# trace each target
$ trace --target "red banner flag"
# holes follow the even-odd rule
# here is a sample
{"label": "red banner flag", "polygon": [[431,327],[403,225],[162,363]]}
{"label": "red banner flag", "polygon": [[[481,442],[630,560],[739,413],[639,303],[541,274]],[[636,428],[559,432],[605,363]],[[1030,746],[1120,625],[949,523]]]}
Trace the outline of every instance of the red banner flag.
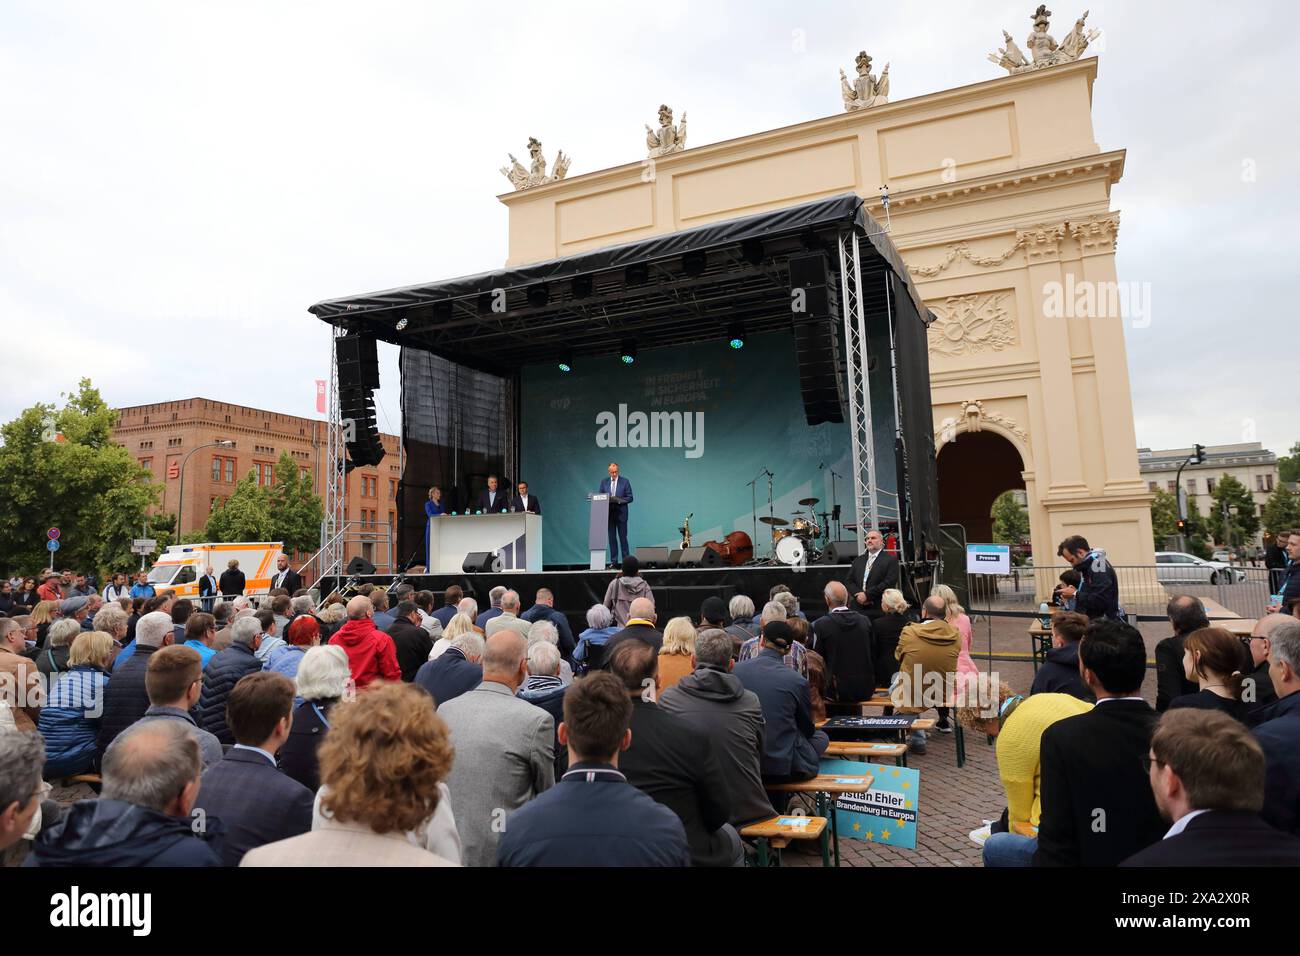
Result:
{"label": "red banner flag", "polygon": [[316,380],[316,409],[318,413],[327,414],[326,385],[326,380]]}

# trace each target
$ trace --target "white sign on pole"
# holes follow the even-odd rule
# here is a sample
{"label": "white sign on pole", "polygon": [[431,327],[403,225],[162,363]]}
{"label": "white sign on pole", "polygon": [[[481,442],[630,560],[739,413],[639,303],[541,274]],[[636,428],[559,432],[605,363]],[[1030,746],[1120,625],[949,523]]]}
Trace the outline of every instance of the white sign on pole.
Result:
{"label": "white sign on pole", "polygon": [[157,541],[154,539],[145,539],[134,539],[132,543],[132,548],[144,548],[150,550],[156,549],[157,545]]}
{"label": "white sign on pole", "polygon": [[1002,544],[967,544],[967,574],[1006,575],[1011,573],[1010,545]]}

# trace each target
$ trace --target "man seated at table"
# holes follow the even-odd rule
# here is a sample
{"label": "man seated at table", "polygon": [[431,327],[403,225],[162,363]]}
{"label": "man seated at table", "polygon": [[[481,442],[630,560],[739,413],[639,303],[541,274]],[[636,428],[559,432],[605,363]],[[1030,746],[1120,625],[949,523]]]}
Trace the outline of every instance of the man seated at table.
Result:
{"label": "man seated at table", "polygon": [[811,694],[807,680],[782,662],[794,639],[787,622],[773,620],[764,624],[761,639],[761,649],[756,657],[736,664],[732,672],[746,689],[755,692],[761,705],[765,722],[762,773],[765,784],[807,780],[817,775],[821,756],[830,744],[826,733],[816,728],[812,715]]}

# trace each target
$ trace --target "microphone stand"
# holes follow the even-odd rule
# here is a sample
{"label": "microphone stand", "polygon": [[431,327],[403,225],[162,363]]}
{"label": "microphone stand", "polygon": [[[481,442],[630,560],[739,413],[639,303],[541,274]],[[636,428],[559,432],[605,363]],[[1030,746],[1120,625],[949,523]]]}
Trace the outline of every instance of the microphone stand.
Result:
{"label": "microphone stand", "polygon": [[[769,516],[774,518],[773,497],[773,484],[774,474],[765,468],[763,472],[767,473]],[[775,545],[769,540],[770,558],[775,559]],[[774,523],[771,527],[775,528]]]}
{"label": "microphone stand", "polygon": [[832,519],[835,525],[835,541],[840,540],[840,510],[837,501],[836,479],[841,477],[832,469],[828,469],[832,478]]}
{"label": "microphone stand", "polygon": [[[753,531],[753,537],[751,543],[755,545],[756,551],[757,532],[756,493],[756,482],[764,475],[761,471],[749,484],[751,488],[751,512]],[[756,560],[755,556],[751,554],[751,563]]]}

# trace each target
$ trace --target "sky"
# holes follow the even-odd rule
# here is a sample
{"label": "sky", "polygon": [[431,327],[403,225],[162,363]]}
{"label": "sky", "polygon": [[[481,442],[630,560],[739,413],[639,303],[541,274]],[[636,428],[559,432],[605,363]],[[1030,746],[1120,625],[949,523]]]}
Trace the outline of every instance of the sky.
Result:
{"label": "sky", "polygon": [[[750,2],[565,3],[259,2],[0,0],[0,323],[8,357],[0,382],[0,421],[91,378],[112,406],[200,396],[316,418],[314,381],[329,376],[329,330],[305,310],[318,300],[499,268],[506,256],[507,213],[495,196],[510,187],[497,169],[532,136],[572,157],[571,176],[644,158],[644,129],[661,101],[689,114],[689,145],[698,146],[839,112],[839,74],[862,48],[890,68],[893,101],[1005,75],[986,59],[1007,28],[1022,46],[1035,2],[784,3]],[[1138,443],[1157,448],[1256,440],[1281,454],[1300,437],[1291,409],[1297,369],[1293,253],[1285,239],[1300,214],[1295,66],[1300,57],[1290,4],[1256,2],[1244,14],[1211,2],[1092,2],[1088,25],[1102,30],[1092,115],[1099,147],[1129,151],[1111,204],[1123,213],[1116,261],[1120,281],[1140,283],[1151,315],[1126,329]],[[380,429],[399,428],[397,349],[381,345]],[[1055,9],[1051,32],[1059,39],[1083,10],[1080,2]]]}

